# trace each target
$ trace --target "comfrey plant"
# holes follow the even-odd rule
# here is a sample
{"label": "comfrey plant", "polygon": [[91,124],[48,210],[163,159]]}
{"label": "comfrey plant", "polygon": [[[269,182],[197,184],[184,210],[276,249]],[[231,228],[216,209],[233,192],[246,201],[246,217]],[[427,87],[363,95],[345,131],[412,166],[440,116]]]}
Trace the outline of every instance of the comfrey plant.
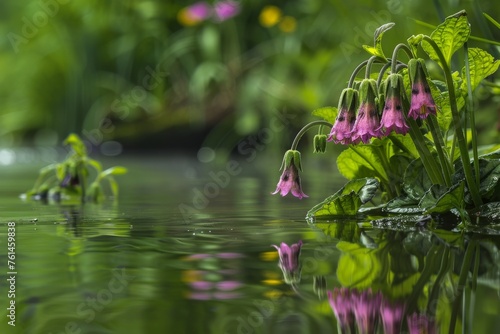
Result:
{"label": "comfrey plant", "polygon": [[[64,144],[71,146],[71,151],[63,162],[49,165],[40,170],[39,176],[31,190],[24,194],[24,197],[38,200],[49,201],[47,200],[56,201],[76,199],[82,202],[92,202],[97,203],[102,201],[104,196],[102,181],[107,180],[110,186],[112,194],[116,200],[118,193],[118,185],[113,176],[127,173],[127,168],[116,166],[103,170],[101,163],[88,157],[85,145],[76,134],[71,134],[65,139]],[[94,180],[89,182],[90,175],[89,166],[94,170]]]}
{"label": "comfrey plant", "polygon": [[[454,212],[465,222],[479,223],[473,217],[494,217],[494,211],[500,209],[500,151],[485,151],[479,156],[472,93],[483,80],[498,70],[500,62],[484,50],[466,46],[470,36],[470,27],[465,10],[449,17],[429,35],[410,36],[406,43],[395,46],[391,58],[386,57],[381,46],[383,34],[395,24],[389,23],[376,30],[373,47],[363,46],[372,55],[354,70],[346,88],[342,91],[337,108],[325,107],[314,111],[313,115],[324,118],[308,124],[298,133],[284,159],[282,167],[284,171],[275,193],[286,195],[289,191],[298,198],[306,197],[302,189],[299,175],[302,165],[297,146],[304,133],[314,126],[319,126],[319,134],[314,137],[314,152],[324,152],[327,141],[349,146],[337,158],[338,171],[350,181],[339,191],[311,209],[308,218],[325,218],[329,216],[357,214],[364,203],[374,202],[376,194],[381,204],[371,210],[382,210],[389,213],[426,214]],[[444,81],[432,78],[427,71],[428,63],[435,63],[440,70]],[[455,61],[463,57],[463,66],[455,70],[451,66],[454,53],[458,54]],[[322,133],[324,126],[332,128],[328,136]],[[418,58],[421,50],[427,55],[427,59]],[[363,79],[357,77],[363,67],[365,71]],[[374,65],[380,67],[380,72],[372,73]]]}

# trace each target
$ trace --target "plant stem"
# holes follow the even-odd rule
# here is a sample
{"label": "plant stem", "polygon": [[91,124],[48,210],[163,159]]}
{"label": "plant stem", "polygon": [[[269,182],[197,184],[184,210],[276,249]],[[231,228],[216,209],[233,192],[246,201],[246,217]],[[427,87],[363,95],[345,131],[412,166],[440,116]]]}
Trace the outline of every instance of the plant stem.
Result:
{"label": "plant stem", "polygon": [[364,60],[366,61],[361,62],[354,70],[352,73],[350,78],[348,84],[347,88],[351,88],[353,87],[356,76],[361,69],[367,64],[369,60]]}
{"label": "plant stem", "polygon": [[474,169],[476,181],[476,184],[480,184],[479,162],[477,146],[477,131],[475,125],[475,117],[473,101],[470,72],[470,66],[468,56],[468,48],[467,43],[464,44],[465,58],[465,70],[467,82],[467,101],[466,108],[470,121],[471,133],[473,156]]}
{"label": "plant stem", "polygon": [[410,129],[409,133],[415,145],[425,169],[427,172],[433,184],[445,184],[442,173],[440,173],[439,167],[437,164],[425,142],[425,139],[420,130],[418,125],[414,119],[408,116],[407,121],[409,125]]}
{"label": "plant stem", "polygon": [[391,72],[393,73],[397,73],[397,63],[398,65],[397,59],[397,55],[400,50],[402,50],[407,54],[410,59],[413,58],[414,58],[413,52],[411,50],[406,44],[401,43],[397,45],[396,46],[393,51],[391,65],[392,63]]}
{"label": "plant stem", "polygon": [[472,277],[471,288],[470,300],[469,315],[469,332],[472,333],[473,323],[474,318],[473,317],[475,308],[477,281],[479,267],[480,255],[480,249],[479,244],[476,248],[475,256],[474,261],[474,265]]}
{"label": "plant stem", "polygon": [[467,247],[460,274],[457,289],[455,295],[455,299],[452,308],[452,312],[450,321],[449,334],[455,334],[455,329],[456,321],[462,295],[464,289],[471,264],[472,260],[472,255],[474,254],[476,247],[476,240],[471,240],[467,246]]}
{"label": "plant stem", "polygon": [[438,156],[441,166],[442,172],[446,186],[450,188],[452,184],[451,180],[451,176],[453,173],[450,163],[446,157],[443,149],[444,145],[443,138],[436,120],[435,116],[431,115],[427,118],[427,123],[431,132],[435,145]]}
{"label": "plant stem", "polygon": [[449,272],[451,264],[449,256],[450,252],[449,247],[445,246],[441,260],[441,265],[437,276],[433,284],[429,297],[427,307],[427,314],[431,316],[431,317],[435,317],[436,314],[437,304],[439,297],[439,293],[441,289],[441,284],[443,279],[445,275]]}
{"label": "plant stem", "polygon": [[371,67],[375,60],[379,59],[378,58],[377,56],[373,56],[369,58],[367,64],[366,63],[365,74],[365,79],[370,79]]}
{"label": "plant stem", "polygon": [[433,48],[440,60],[446,80],[448,90],[454,128],[458,146],[460,151],[460,155],[468,188],[476,208],[478,208],[482,203],[479,193],[478,185],[473,177],[469,154],[467,148],[461,122],[460,116],[457,105],[455,92],[452,75],[448,65],[444,56],[435,41],[428,36],[423,36],[423,39]]}
{"label": "plant stem", "polygon": [[299,142],[302,137],[311,127],[319,125],[322,125],[330,127],[334,126],[330,123],[326,121],[322,120],[318,120],[309,123],[304,126],[297,134],[293,141],[291,146],[291,150],[296,150]]}

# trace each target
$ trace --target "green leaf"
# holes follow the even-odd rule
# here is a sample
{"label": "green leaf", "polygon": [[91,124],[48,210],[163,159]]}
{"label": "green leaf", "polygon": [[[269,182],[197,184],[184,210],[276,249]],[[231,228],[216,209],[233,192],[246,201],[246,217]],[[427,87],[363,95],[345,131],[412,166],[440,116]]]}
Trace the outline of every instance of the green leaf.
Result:
{"label": "green leaf", "polygon": [[500,159],[500,149],[496,150],[487,154],[480,156],[480,158],[487,159]]}
{"label": "green leaf", "polygon": [[408,166],[413,160],[413,159],[405,155],[400,154],[396,154],[391,157],[389,161],[391,166],[391,171],[390,178],[391,182],[397,184],[401,184],[403,181],[404,174]]}
{"label": "green leaf", "polygon": [[[408,44],[411,49],[413,54],[415,55],[418,54],[418,47],[421,43],[424,36],[423,34],[418,34],[420,35],[413,35],[407,39]],[[414,20],[418,23],[422,23],[420,21],[416,20]],[[433,26],[431,26],[431,28],[436,28]]]}
{"label": "green leaf", "polygon": [[85,162],[89,164],[96,169],[97,173],[101,173],[102,171],[102,167],[101,163],[100,163],[96,160],[88,158],[89,159],[85,159]]}
{"label": "green leaf", "polygon": [[112,192],[113,196],[116,198],[118,197],[119,189],[118,183],[117,183],[113,177],[110,176],[106,178],[109,182]]}
{"label": "green leaf", "polygon": [[337,278],[340,284],[345,287],[356,288],[362,290],[372,286],[372,283],[380,278],[384,272],[384,268],[379,258],[380,256],[379,251],[366,248],[358,244],[341,241],[337,243],[337,247],[342,253],[339,259],[337,270]]}
{"label": "green leaf", "polygon": [[119,166],[114,166],[103,171],[100,175],[101,178],[105,178],[111,175],[122,175],[127,173],[127,168]]}
{"label": "green leaf", "polygon": [[479,218],[483,220],[483,222],[488,223],[497,223],[500,219],[500,202],[492,202],[483,205],[473,212],[474,216]]}
{"label": "green leaf", "polygon": [[416,200],[407,196],[401,196],[393,199],[389,201],[384,209],[384,211],[391,213],[404,214],[414,214],[421,213],[424,211],[418,207],[418,200]]}
{"label": "green leaf", "polygon": [[355,215],[362,204],[365,203],[372,199],[379,186],[379,182],[374,178],[364,178],[350,181],[345,185],[340,190],[312,208],[307,214],[307,218],[318,217],[324,218],[325,217],[348,215]]}
{"label": "green leaf", "polygon": [[75,134],[70,134],[64,141],[65,146],[66,145],[70,145],[75,152],[78,156],[83,157],[87,156],[87,153],[86,148],[84,144],[79,137]]}
{"label": "green leaf", "polygon": [[391,22],[383,25],[377,29],[374,33],[374,47],[363,45],[363,48],[370,54],[374,56],[376,56],[384,60],[385,61],[387,61],[383,51],[382,44],[382,38],[384,33],[390,29],[396,24]]}
{"label": "green leaf", "polygon": [[331,223],[324,223],[322,222],[314,224],[314,226],[322,230],[325,235],[337,240],[357,243],[360,239],[360,229],[357,221],[354,221],[342,221]]}
{"label": "green leaf", "polygon": [[[437,115],[437,119],[440,129],[444,132],[448,131],[452,122],[452,114],[449,96],[449,92],[447,91],[447,87],[445,83],[438,81],[429,81],[430,89],[438,110]],[[462,80],[457,71],[452,74],[452,75],[456,89],[457,105],[458,110],[461,110],[465,104],[464,92],[459,89]],[[436,86],[440,84],[443,84],[444,91],[440,91]]]}
{"label": "green leaf", "polygon": [[406,170],[404,177],[404,181],[403,188],[405,192],[411,199],[419,201],[433,184],[430,179],[420,159],[414,159],[410,164]]}
{"label": "green leaf", "polygon": [[394,133],[388,136],[389,140],[390,139],[394,146],[398,148],[403,152],[407,153],[415,159],[419,157],[418,151],[413,141],[409,135],[394,134]]}
{"label": "green leaf", "polygon": [[312,115],[322,118],[326,121],[331,123],[333,125],[335,121],[335,119],[338,113],[338,109],[336,107],[326,106],[328,107],[324,107],[317,109],[315,109],[312,113]]}
{"label": "green leaf", "polygon": [[[450,66],[452,55],[468,40],[470,33],[470,26],[468,21],[466,12],[463,10],[455,14],[446,18],[444,22],[437,26],[437,27],[430,36],[432,40],[434,40],[443,54],[447,65]],[[439,63],[440,63],[439,58],[433,48],[424,40],[422,43],[423,50],[428,54],[430,58]]]}
{"label": "green leaf", "polygon": [[[371,144],[361,144],[350,147],[339,154],[337,161],[337,167],[340,173],[349,180],[366,177],[377,177],[385,182],[389,181],[386,168],[383,163],[384,156],[381,154],[385,154],[383,151],[383,144],[389,145],[386,141],[390,141],[384,137],[384,142],[379,140],[375,141]],[[389,153],[388,156],[393,155]]]}
{"label": "green leaf", "polygon": [[[480,84],[483,79],[496,72],[500,64],[500,60],[495,60],[494,57],[487,52],[479,48],[469,48],[468,52],[468,56],[470,67],[470,73],[471,85],[472,91]],[[462,88],[466,93],[467,89],[467,82],[464,80],[462,83]],[[466,76],[466,69],[465,66],[462,70],[462,75],[464,79]]]}
{"label": "green leaf", "polygon": [[419,207],[423,208],[425,214],[432,213],[443,213],[448,211],[454,208],[460,208],[463,206],[464,190],[464,182],[459,182],[461,183],[456,184],[449,188],[443,185],[433,185],[424,195],[419,204]]}
{"label": "green leaf", "polygon": [[[482,198],[491,201],[495,201],[500,200],[500,189],[499,185],[500,177],[500,159],[479,159],[479,171],[480,177],[479,192]],[[461,180],[465,179],[462,165],[457,170],[454,176],[453,175],[454,180]],[[468,189],[466,189],[464,198],[467,203],[471,204],[472,202]]]}

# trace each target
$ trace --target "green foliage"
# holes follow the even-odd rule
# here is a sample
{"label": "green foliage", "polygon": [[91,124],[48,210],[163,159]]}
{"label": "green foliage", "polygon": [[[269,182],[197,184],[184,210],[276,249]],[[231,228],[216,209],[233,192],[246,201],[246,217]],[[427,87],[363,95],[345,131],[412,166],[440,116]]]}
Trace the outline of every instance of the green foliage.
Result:
{"label": "green foliage", "polygon": [[[468,48],[468,57],[470,66],[470,70],[469,74],[471,79],[471,89],[475,90],[482,81],[487,77],[496,72],[500,64],[500,60],[495,60],[494,57],[487,52],[481,49],[477,48]],[[467,92],[466,82],[464,80],[461,86],[462,91]],[[465,66],[462,70],[462,77],[465,78],[467,74]]]}
{"label": "green foliage", "polygon": [[379,182],[374,178],[364,178],[350,181],[336,193],[315,206],[307,213],[307,218],[321,218],[346,215],[355,215],[358,211],[361,205],[372,199],[379,187]]}
{"label": "green foliage", "polygon": [[448,188],[448,187],[440,185],[432,185],[426,193],[422,197],[418,205],[426,214],[431,213],[444,213],[449,211],[455,208],[460,208],[463,206],[464,188],[464,182],[460,182]]}
{"label": "green foliage", "polygon": [[383,25],[376,30],[374,34],[374,45],[373,47],[365,45],[363,45],[363,48],[369,53],[383,60],[383,61],[387,61],[383,51],[382,44],[382,38],[384,33],[392,28],[392,27],[396,24],[391,22]]}
{"label": "green foliage", "polygon": [[[352,216],[358,213],[362,205],[373,198],[376,191],[381,190],[376,209],[391,213],[406,214],[443,214],[451,212],[458,213],[465,223],[472,221],[467,211],[478,207],[484,202],[500,201],[500,162],[497,151],[478,159],[474,112],[471,107],[472,92],[488,77],[495,73],[500,66],[500,62],[487,52],[478,48],[466,48],[470,35],[470,27],[465,10],[449,17],[433,31],[430,36],[418,35],[408,39],[409,46],[401,44],[397,45],[393,53],[393,59],[386,58],[382,50],[382,37],[394,24],[383,25],[375,32],[374,47],[363,46],[372,57],[357,67],[344,91],[357,92],[362,96],[366,93],[367,85],[356,88],[355,77],[362,68],[366,67],[364,83],[369,81],[379,93],[376,102],[385,117],[387,110],[399,110],[408,126],[404,127],[379,123],[386,127],[393,126],[387,133],[376,133],[383,127],[371,129],[372,124],[379,124],[371,109],[358,109],[356,119],[335,119],[334,130],[341,135],[335,142],[350,145],[338,155],[337,164],[339,172],[350,181],[339,191],[308,211],[308,217],[322,218],[342,215]],[[433,61],[437,62],[444,76],[433,80],[425,60],[416,57],[419,47],[423,49]],[[466,64],[461,71],[452,71],[452,56],[462,48],[466,51]],[[315,110],[312,114],[333,123],[336,110],[326,107]],[[391,76],[385,73],[389,66],[384,66],[378,74],[378,80],[372,80],[371,66],[375,62],[386,63],[391,66]],[[396,59],[399,50],[404,50],[410,59],[407,65]],[[401,92],[389,96],[387,87],[402,86]],[[474,155],[471,164],[468,149],[471,143]],[[405,90],[412,100],[410,107],[404,95]],[[469,124],[463,122],[465,105]],[[361,131],[356,127],[363,122]],[[449,137],[450,129],[454,137]]]}
{"label": "green foliage", "polygon": [[315,109],[312,113],[312,115],[319,117],[332,124],[335,122],[335,119],[338,113],[338,109],[335,107],[323,107],[321,108]]}
{"label": "green foliage", "polygon": [[[461,48],[468,39],[470,34],[470,26],[465,11],[460,12],[448,17],[445,21],[436,28],[430,36],[432,40],[434,40],[445,57],[446,65],[450,65],[452,56],[457,50]],[[439,63],[440,61],[435,50],[426,42],[421,45],[431,59]]]}
{"label": "green foliage", "polygon": [[[119,192],[119,186],[112,176],[127,174],[127,168],[119,166],[112,167],[103,171],[101,163],[88,157],[85,145],[76,134],[71,134],[65,139],[64,144],[69,145],[71,149],[66,158],[63,162],[47,166],[41,169],[38,177],[33,188],[25,194],[26,197],[46,201],[75,201],[75,199],[82,202],[88,201],[98,203],[104,199],[105,195],[101,182],[106,179],[109,183],[113,197],[117,200]],[[94,182],[87,182],[90,175],[89,167],[93,168],[95,176]]]}

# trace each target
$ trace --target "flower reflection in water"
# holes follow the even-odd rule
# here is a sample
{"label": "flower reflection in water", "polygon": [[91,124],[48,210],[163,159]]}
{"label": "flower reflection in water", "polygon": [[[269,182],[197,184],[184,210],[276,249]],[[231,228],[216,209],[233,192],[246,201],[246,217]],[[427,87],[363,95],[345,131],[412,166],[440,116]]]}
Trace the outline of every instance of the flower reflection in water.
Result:
{"label": "flower reflection in water", "polygon": [[400,302],[391,302],[384,297],[381,292],[373,293],[371,289],[360,291],[355,289],[341,288],[336,288],[332,291],[328,291],[328,297],[330,305],[337,319],[340,333],[356,333],[356,327],[359,334],[375,333],[379,322],[381,321],[385,334],[400,333],[401,324],[404,311],[404,304]]}
{"label": "flower reflection in water", "polygon": [[285,282],[292,285],[300,282],[300,271],[301,267],[299,259],[302,245],[302,240],[297,243],[293,244],[290,246],[283,242],[279,246],[273,245],[278,251],[279,255],[279,266],[283,273]]}
{"label": "flower reflection in water", "polygon": [[213,254],[203,253],[190,255],[185,259],[188,261],[196,261],[197,269],[184,271],[183,280],[191,289],[187,294],[187,298],[198,300],[220,300],[235,299],[241,297],[242,293],[238,290],[243,284],[237,279],[240,272],[238,260],[244,256],[239,253],[230,253],[217,253]]}
{"label": "flower reflection in water", "polygon": [[415,313],[407,317],[408,326],[410,334],[437,334],[437,326],[435,320],[431,318],[424,314]]}

